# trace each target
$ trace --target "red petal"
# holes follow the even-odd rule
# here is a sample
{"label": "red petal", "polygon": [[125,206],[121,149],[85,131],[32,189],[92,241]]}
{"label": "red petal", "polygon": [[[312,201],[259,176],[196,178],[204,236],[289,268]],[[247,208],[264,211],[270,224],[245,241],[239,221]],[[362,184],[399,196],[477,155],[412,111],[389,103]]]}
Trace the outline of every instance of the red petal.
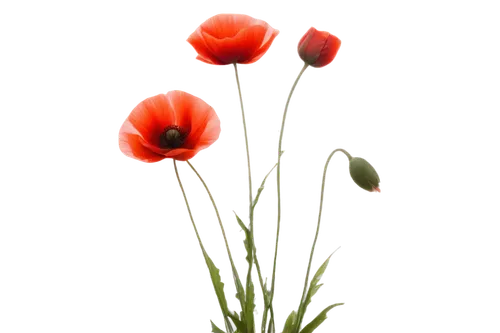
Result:
{"label": "red petal", "polygon": [[138,131],[144,140],[151,144],[156,145],[159,135],[163,132],[164,128],[175,122],[175,115],[172,108],[169,106],[167,95],[161,94],[147,99],[140,103],[131,113],[128,118],[133,127]]}
{"label": "red petal", "polygon": [[328,32],[318,31],[317,30],[307,38],[304,43],[304,47],[303,51],[307,56],[308,60],[315,64],[318,59],[321,55],[321,51],[325,46],[327,42],[329,34]]}
{"label": "red petal", "polygon": [[199,62],[201,64],[205,66],[209,66],[217,68],[225,67],[229,64],[225,64],[221,61],[217,60],[212,60],[216,58],[215,57],[207,58],[203,56],[198,53],[193,55],[194,59],[195,60]]}
{"label": "red petal", "polygon": [[221,131],[220,126],[220,119],[216,116],[214,111],[214,114],[206,124],[205,128],[203,132],[200,136],[198,140],[197,149],[203,149],[209,146],[218,139]]}
{"label": "red petal", "polygon": [[320,55],[317,61],[314,65],[314,67],[322,67],[327,65],[332,62],[336,55],[340,47],[341,43],[340,39],[339,39],[335,36],[330,34],[327,39],[322,49],[321,50]]}
{"label": "red petal", "polygon": [[247,15],[239,14],[220,14],[210,18],[203,23],[200,27],[202,31],[217,39],[231,38],[236,36],[240,31],[249,27],[255,24],[254,21],[259,21]]}
{"label": "red petal", "polygon": [[202,31],[207,46],[219,61],[225,64],[228,64],[242,62],[248,62],[261,46],[266,32],[265,27],[259,26],[253,26],[239,32],[234,38],[217,39]]}
{"label": "red petal", "polygon": [[194,33],[190,35],[187,41],[191,44],[198,54],[197,59],[210,64],[219,65],[225,65],[219,61],[211,52],[206,45],[204,38],[201,33],[201,28],[199,27]]}
{"label": "red petal", "polygon": [[128,125],[124,124],[121,129],[119,135],[119,145],[120,149],[125,155],[141,161],[151,163],[160,161],[166,157],[153,152],[147,148],[143,144],[144,140],[140,136],[136,134],[127,133],[126,128]]}
{"label": "red petal", "polygon": [[166,154],[166,157],[176,159],[174,160],[184,161],[188,160],[195,156],[198,152],[199,150],[180,148],[179,149],[175,149],[170,152]]}
{"label": "red petal", "polygon": [[269,27],[263,40],[263,44],[260,49],[259,49],[253,54],[249,60],[244,62],[240,62],[240,63],[245,64],[249,64],[255,62],[261,58],[267,51],[270,47],[275,38],[279,33],[279,30],[274,29],[269,26]]}

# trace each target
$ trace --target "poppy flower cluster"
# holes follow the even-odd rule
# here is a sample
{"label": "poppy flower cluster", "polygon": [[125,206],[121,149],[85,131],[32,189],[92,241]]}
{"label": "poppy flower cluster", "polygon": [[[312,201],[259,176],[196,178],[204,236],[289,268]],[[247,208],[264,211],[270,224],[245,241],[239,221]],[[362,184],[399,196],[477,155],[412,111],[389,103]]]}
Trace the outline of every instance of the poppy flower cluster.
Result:
{"label": "poppy flower cluster", "polygon": [[[278,213],[276,242],[271,289],[267,289],[259,267],[253,232],[253,212],[268,175],[264,179],[255,198],[252,194],[252,181],[246,125],[238,73],[236,64],[251,64],[259,60],[269,49],[279,32],[264,21],[240,14],[220,14],[210,18],[203,23],[188,37],[187,41],[197,53],[197,59],[205,63],[216,65],[234,65],[240,100],[247,153],[249,188],[249,219],[248,228],[237,215],[237,221],[245,232],[245,245],[249,267],[247,277],[246,289],[242,284],[233,261],[221,219],[214,200],[206,184],[190,162],[187,162],[202,182],[213,204],[224,238],[233,273],[233,277],[241,307],[240,315],[228,309],[219,272],[203,246],[201,238],[198,233],[178,171],[176,161],[188,161],[204,149],[212,145],[219,137],[221,130],[220,121],[214,109],[202,99],[185,92],[177,90],[147,98],[138,104],[131,112],[125,120],[119,131],[119,148],[126,156],[148,163],[157,162],[167,158],[172,159],[179,184],[208,269],[224,318],[227,333],[241,332],[255,333],[254,302],[255,294],[252,279],[252,264],[256,265],[264,300],[262,332],[268,327],[268,333],[275,331],[273,302],[281,211],[280,183],[281,147],[286,117],[290,100],[296,86],[303,73],[309,66],[319,68],[329,65],[336,56],[341,44],[340,39],[326,31],[319,31],[311,27],[299,41],[297,51],[304,64],[291,90],[284,110],[282,126],[279,138],[277,166]],[[364,190],[380,192],[379,186],[380,178],[371,164],[359,157],[352,158],[350,154],[339,148],[332,152],[326,163],[324,171],[316,236],[311,251],[303,292],[298,310],[292,312],[286,321],[283,332],[312,332],[326,317],[326,313],[331,309],[344,303],[337,303],[329,306],[301,331],[302,320],[312,296],[320,286],[319,280],[326,268],[329,259],[321,266],[309,285],[308,279],[320,224],[326,171],[331,157],[337,151],[341,151],[348,157],[350,174],[354,182]],[[212,322],[212,331],[226,333],[220,329]],[[267,316],[270,312],[269,325],[267,325]]]}
{"label": "poppy flower cluster", "polygon": [[[146,99],[133,109],[119,131],[119,147],[125,155],[146,162],[155,162],[168,158],[184,161],[193,157],[201,150],[208,147],[218,138],[220,131],[219,120],[213,109],[200,99],[186,93],[176,91]],[[186,39],[198,53],[197,60],[216,65],[239,64],[251,64],[260,59],[267,51],[279,32],[264,21],[240,14],[220,14],[206,20]],[[304,62],[314,67],[324,67],[333,60],[340,46],[340,40],[331,34],[311,28],[299,41],[298,50],[299,55]]]}

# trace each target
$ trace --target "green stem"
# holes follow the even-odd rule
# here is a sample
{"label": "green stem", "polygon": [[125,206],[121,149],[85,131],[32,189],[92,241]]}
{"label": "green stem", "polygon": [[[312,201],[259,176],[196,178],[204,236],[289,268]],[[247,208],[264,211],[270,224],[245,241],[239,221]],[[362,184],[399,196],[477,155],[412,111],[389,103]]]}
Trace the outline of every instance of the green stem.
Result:
{"label": "green stem", "polygon": [[[318,198],[318,208],[316,211],[316,221],[314,224],[312,241],[309,245],[309,249],[307,253],[306,264],[304,275],[304,283],[302,287],[302,296],[298,298],[302,301],[303,296],[307,295],[307,291],[309,287],[309,277],[311,273],[312,263],[318,249],[320,235],[323,224],[324,210],[326,199],[326,195],[328,180],[328,176],[330,169],[330,167],[335,158],[335,154],[339,153],[343,154],[346,159],[350,161],[352,156],[345,148],[335,148],[328,153],[321,167],[321,177],[318,190],[319,195]],[[304,314],[307,309],[305,309],[305,305],[299,306],[299,312],[297,318],[296,330],[298,331],[302,322]]]}
{"label": "green stem", "polygon": [[[245,297],[246,301],[246,311],[247,327],[251,330],[249,333],[255,333],[255,298],[254,283],[253,268],[255,264],[253,258],[253,251],[256,251],[255,246],[255,242],[253,239],[253,233],[250,231],[251,238],[248,243],[249,248],[248,259],[248,266],[247,271],[246,282],[247,292]],[[253,209],[250,209],[249,214],[249,221],[252,221],[253,215]]]}
{"label": "green stem", "polygon": [[[267,333],[267,318],[269,315],[269,311],[267,309],[267,305],[264,305],[264,314],[262,316],[262,321],[260,323],[261,327],[260,328],[262,331],[262,333]],[[266,290],[265,292],[267,292]],[[264,293],[264,290],[263,291]]]}
{"label": "green stem", "polygon": [[[215,260],[207,249],[208,248],[201,234],[198,224],[194,216],[193,209],[189,200],[189,194],[184,184],[184,180],[182,176],[176,161],[174,161],[171,163],[174,170],[174,176],[181,193],[181,198],[184,205],[184,209],[188,217],[189,224],[190,224],[193,231],[194,236],[198,242],[198,246],[200,250],[203,260],[207,261],[212,260],[215,264]],[[233,328],[229,320],[229,317],[225,309],[228,307],[221,304],[220,308],[222,309],[222,313],[224,320],[224,327],[230,332],[228,333],[233,333]],[[224,299],[216,300],[221,303],[227,301]]]}
{"label": "green stem", "polygon": [[[208,200],[214,209],[216,222],[219,228],[219,232],[225,252],[228,258],[230,268],[235,280],[236,286],[236,292],[239,298],[243,296],[243,284],[239,273],[238,268],[229,236],[226,226],[224,223],[224,216],[221,211],[211,187],[210,187],[198,168],[190,161],[186,161],[185,163],[198,180],[207,194]],[[243,312],[244,310],[244,298],[239,303]]]}
{"label": "green stem", "polygon": [[307,254],[306,265],[306,269],[304,273],[304,280],[306,287],[309,282],[309,277],[311,273],[312,263],[318,247],[321,230],[323,224],[324,210],[326,199],[326,194],[328,181],[328,177],[330,170],[330,166],[335,158],[335,154],[340,153],[349,160],[353,157],[345,148],[336,148],[329,152],[325,159],[321,168],[321,177],[318,190],[319,195],[318,198],[318,209],[316,212],[316,221],[314,224],[312,241],[309,245],[309,250]]}
{"label": "green stem", "polygon": [[[273,251],[273,256],[271,266],[271,288],[270,292],[274,300],[276,293],[276,283],[278,271],[279,255],[280,244],[281,226],[281,183],[282,179],[281,174],[281,167],[283,152],[283,148],[285,136],[285,125],[288,120],[288,114],[298,86],[307,69],[307,67],[301,64],[291,84],[285,97],[285,105],[281,113],[280,121],[278,131],[278,136],[276,142],[276,150],[275,159],[276,163],[275,167],[274,186],[275,193],[274,224]],[[280,159],[278,163],[278,158]]]}
{"label": "green stem", "polygon": [[[272,175],[276,166],[276,161],[272,161],[271,167],[267,168],[267,169],[255,190],[255,200],[254,205],[257,210],[257,206],[262,199],[267,188],[267,184],[271,178]],[[284,151],[283,154],[278,160],[281,161],[286,154],[286,151]]]}
{"label": "green stem", "polygon": [[[250,131],[248,127],[248,116],[247,105],[245,100],[243,96],[243,86],[241,82],[241,74],[239,65],[234,65],[234,79],[236,87],[236,95],[240,111],[241,129],[242,127],[243,133],[242,138],[243,142],[243,146],[245,157],[245,166],[247,170],[247,179],[248,201],[248,208],[252,207],[252,197],[254,190],[254,186],[253,171],[251,151],[250,144]],[[253,236],[255,225],[250,220],[250,231]]]}
{"label": "green stem", "polygon": [[[243,131],[242,139],[245,158],[245,166],[247,170],[247,193],[248,201],[247,205],[248,209],[248,222],[250,226],[250,241],[249,243],[252,248],[256,246],[254,239],[255,229],[255,213],[253,207],[254,182],[251,150],[250,145],[250,132],[248,126],[248,113],[243,91],[243,86],[241,82],[241,75],[239,64],[234,65],[233,73],[236,89],[236,95],[240,112],[241,127]],[[255,295],[254,290],[254,278],[253,273],[254,265],[252,252],[248,254],[248,264],[246,280],[245,280],[247,290],[245,298],[247,305],[254,304]],[[249,325],[250,333],[255,333],[255,306],[249,306],[246,310],[247,325]]]}

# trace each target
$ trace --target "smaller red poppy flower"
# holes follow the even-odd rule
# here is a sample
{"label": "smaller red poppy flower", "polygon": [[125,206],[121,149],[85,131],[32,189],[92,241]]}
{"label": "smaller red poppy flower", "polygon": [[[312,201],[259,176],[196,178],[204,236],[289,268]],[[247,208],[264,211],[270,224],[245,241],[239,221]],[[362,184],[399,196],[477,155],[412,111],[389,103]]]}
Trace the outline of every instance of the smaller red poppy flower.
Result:
{"label": "smaller red poppy flower", "polygon": [[144,162],[157,162],[166,158],[170,158],[181,161],[189,160],[201,150],[208,147],[219,138],[220,130],[220,121],[213,108],[199,98],[182,91],[171,91],[166,94],[162,94],[146,99],[134,108],[123,124],[119,132],[119,146],[122,152],[126,155]]}
{"label": "smaller red poppy flower", "polygon": [[341,41],[335,36],[325,31],[318,31],[312,26],[305,35],[300,39],[298,46],[298,51],[299,55],[304,62],[313,67],[322,67],[327,65],[333,61],[341,45]]}
{"label": "smaller red poppy flower", "polygon": [[191,34],[187,40],[198,53],[197,59],[210,64],[219,65],[224,65],[236,63],[243,64],[249,64],[255,62],[261,58],[269,48],[279,32],[264,21],[256,19],[246,15],[238,14],[220,14],[210,18],[198,27],[196,31]]}

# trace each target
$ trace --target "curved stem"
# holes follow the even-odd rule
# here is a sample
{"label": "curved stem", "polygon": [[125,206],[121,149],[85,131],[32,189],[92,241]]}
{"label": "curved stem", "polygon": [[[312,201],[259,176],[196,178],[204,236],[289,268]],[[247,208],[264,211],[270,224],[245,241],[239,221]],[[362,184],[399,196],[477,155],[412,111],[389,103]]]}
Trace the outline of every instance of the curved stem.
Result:
{"label": "curved stem", "polygon": [[[255,213],[253,207],[254,184],[253,173],[252,158],[250,146],[250,132],[248,126],[248,113],[243,91],[243,86],[241,82],[241,76],[239,64],[234,64],[233,74],[236,87],[236,95],[240,112],[241,126],[243,133],[242,138],[245,157],[245,165],[247,172],[247,193],[248,201],[247,205],[248,209],[248,223],[250,226],[250,243],[252,247],[256,246],[254,239],[255,229]],[[246,285],[247,289],[245,299],[246,304],[250,304],[250,299],[252,299],[252,304],[254,304],[252,294],[255,296],[253,287],[254,285],[254,276],[253,271],[254,265],[252,253],[249,253],[248,260],[248,264],[246,280]],[[251,306],[246,310],[247,323],[251,326],[251,333],[255,332],[255,308]]]}
{"label": "curved stem", "polygon": [[[319,195],[318,198],[318,203],[316,213],[316,221],[314,224],[313,233],[313,237],[308,250],[306,261],[306,266],[304,274],[304,283],[302,287],[302,296],[307,295],[307,290],[309,287],[309,277],[311,273],[312,263],[318,249],[320,235],[323,224],[324,211],[326,200],[326,193],[328,189],[327,185],[328,183],[328,176],[330,169],[330,167],[335,158],[335,154],[339,153],[344,155],[345,158],[350,161],[352,159],[352,155],[344,148],[339,147],[330,151],[323,162],[320,170],[321,172],[321,177],[318,190]],[[301,324],[302,318],[298,318],[296,329],[298,330]],[[298,298],[302,300],[302,297]]]}
{"label": "curved stem", "polygon": [[[212,206],[219,229],[219,232],[226,255],[229,262],[229,266],[236,282],[236,292],[239,297],[243,296],[243,284],[239,273],[238,268],[229,236],[226,226],[224,223],[224,216],[221,211],[211,187],[210,187],[198,168],[190,161],[186,161],[185,163],[198,180],[207,194],[208,200]],[[244,310],[244,299],[241,299],[240,306],[243,312]]]}
{"label": "curved stem", "polygon": [[288,114],[298,86],[307,69],[307,67],[301,64],[291,84],[285,97],[285,105],[282,109],[276,142],[275,163],[274,189],[275,193],[274,224],[273,251],[273,255],[271,267],[271,289],[270,291],[274,299],[276,292],[276,284],[279,259],[279,253],[281,229],[281,183],[282,179],[281,168],[283,161],[283,148],[285,137],[285,125],[288,121]]}
{"label": "curved stem", "polygon": [[[176,182],[181,194],[182,203],[184,204],[184,209],[188,217],[188,222],[191,226],[194,236],[198,242],[198,246],[204,261],[208,262],[209,260],[215,262],[215,260],[207,249],[208,247],[205,243],[205,241],[202,236],[197,222],[194,216],[193,209],[189,200],[189,194],[184,183],[177,161],[172,162],[173,171]],[[225,323],[224,326],[229,332],[229,333],[233,333],[233,329],[232,325],[229,321],[229,317],[225,309],[228,308],[222,305],[224,304],[220,304]],[[224,299],[216,300],[221,303],[227,301]]]}

